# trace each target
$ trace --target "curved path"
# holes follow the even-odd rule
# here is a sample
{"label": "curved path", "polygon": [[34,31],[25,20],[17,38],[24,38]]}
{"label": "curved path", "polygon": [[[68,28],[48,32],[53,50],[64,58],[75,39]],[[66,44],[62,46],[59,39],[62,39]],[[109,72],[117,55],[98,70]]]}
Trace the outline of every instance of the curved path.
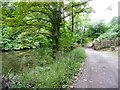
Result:
{"label": "curved path", "polygon": [[74,82],[73,87],[76,88],[118,88],[118,57],[116,56],[117,57],[108,54],[104,52],[100,52],[99,50],[99,52],[91,49],[86,49],[86,52],[88,56],[86,61],[83,67],[84,69],[82,73],[76,82]]}

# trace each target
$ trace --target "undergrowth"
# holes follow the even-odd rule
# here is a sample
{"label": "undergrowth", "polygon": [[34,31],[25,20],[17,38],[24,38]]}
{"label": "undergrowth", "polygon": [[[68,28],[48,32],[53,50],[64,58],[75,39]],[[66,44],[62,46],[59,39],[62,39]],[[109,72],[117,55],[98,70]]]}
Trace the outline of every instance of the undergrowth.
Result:
{"label": "undergrowth", "polygon": [[20,73],[15,75],[11,74],[10,73],[10,77],[13,77],[12,80],[13,83],[11,87],[14,88],[65,88],[69,86],[72,82],[73,77],[79,72],[79,70],[81,63],[85,60],[86,56],[85,52],[83,48],[77,48],[75,49],[69,53],[68,52],[65,56],[61,56],[56,60],[52,63],[45,66],[41,66],[37,65],[37,66],[31,69],[31,67],[28,71],[28,68],[23,70],[25,71],[21,74]]}

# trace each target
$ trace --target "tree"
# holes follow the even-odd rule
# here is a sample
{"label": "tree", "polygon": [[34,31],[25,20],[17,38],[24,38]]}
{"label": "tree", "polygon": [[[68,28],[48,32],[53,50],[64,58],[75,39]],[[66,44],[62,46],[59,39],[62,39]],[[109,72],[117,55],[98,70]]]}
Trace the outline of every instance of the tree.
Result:
{"label": "tree", "polygon": [[[65,25],[65,18],[69,18],[72,16],[73,20],[78,13],[88,12],[90,8],[91,7],[87,7],[88,3],[89,0],[84,2],[82,2],[82,1],[78,3],[79,2],[69,2],[68,0],[68,3],[60,2],[16,2],[11,4],[10,7],[11,8],[5,7],[2,8],[3,16],[3,20],[4,26],[11,28],[9,38],[10,39],[16,43],[16,45],[19,43],[25,43],[25,41],[27,45],[29,43],[27,46],[34,47],[34,44],[36,42],[44,43],[43,42],[45,41],[41,42],[41,36],[44,37],[44,41],[47,38],[49,42],[50,41],[53,51],[53,57],[55,57],[55,55],[59,49],[59,42],[60,32],[60,28]],[[70,31],[74,31],[74,19],[72,22],[72,30]],[[21,34],[23,37],[22,40],[24,41],[16,42],[20,40]],[[71,8],[74,11],[72,12],[71,13]],[[28,38],[26,38],[29,36],[31,36]],[[31,46],[32,42],[33,44],[32,46]],[[25,37],[24,36],[27,36],[27,37]],[[23,45],[24,47],[24,44]]]}
{"label": "tree", "polygon": [[105,21],[98,21],[100,22],[95,22],[92,24],[90,24],[86,33],[87,37],[91,38],[93,41],[96,37],[97,38],[102,34],[106,32],[108,27],[106,25],[104,22]]}
{"label": "tree", "polygon": [[119,25],[118,19],[119,21],[118,17],[113,17],[110,22],[106,24],[108,28],[107,29],[105,33],[101,34],[98,38],[99,39],[113,39],[119,37],[120,30],[119,29],[120,23]]}

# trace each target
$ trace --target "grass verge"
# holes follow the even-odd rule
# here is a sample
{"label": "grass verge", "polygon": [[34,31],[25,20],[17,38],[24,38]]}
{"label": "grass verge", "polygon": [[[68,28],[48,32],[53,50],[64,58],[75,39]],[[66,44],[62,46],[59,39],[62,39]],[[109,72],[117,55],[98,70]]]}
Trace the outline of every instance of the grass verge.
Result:
{"label": "grass verge", "polygon": [[86,56],[85,52],[83,48],[77,48],[75,49],[69,53],[67,53],[64,57],[62,56],[57,59],[59,60],[55,60],[54,63],[49,64],[45,66],[37,66],[31,69],[31,67],[28,71],[28,69],[24,69],[24,73],[20,74],[18,74],[14,75],[10,74],[12,76],[9,76],[14,78],[12,78],[12,82],[13,82],[11,87],[14,88],[66,88],[72,83],[72,79],[79,71],[80,66],[83,61],[85,60]]}

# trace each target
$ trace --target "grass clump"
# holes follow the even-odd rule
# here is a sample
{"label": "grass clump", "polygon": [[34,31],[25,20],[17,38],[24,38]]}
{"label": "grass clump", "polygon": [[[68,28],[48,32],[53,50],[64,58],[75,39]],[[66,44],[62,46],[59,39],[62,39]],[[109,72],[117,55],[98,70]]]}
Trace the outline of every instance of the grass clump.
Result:
{"label": "grass clump", "polygon": [[86,56],[85,52],[83,48],[79,48],[75,49],[69,53],[65,54],[67,55],[63,57],[62,56],[57,60],[56,60],[52,63],[42,67],[41,66],[37,66],[29,70],[28,69],[24,70],[24,73],[15,75],[13,79],[14,83],[13,88],[65,88],[72,83],[72,80],[73,76],[79,72],[79,70],[81,63],[85,60]]}

